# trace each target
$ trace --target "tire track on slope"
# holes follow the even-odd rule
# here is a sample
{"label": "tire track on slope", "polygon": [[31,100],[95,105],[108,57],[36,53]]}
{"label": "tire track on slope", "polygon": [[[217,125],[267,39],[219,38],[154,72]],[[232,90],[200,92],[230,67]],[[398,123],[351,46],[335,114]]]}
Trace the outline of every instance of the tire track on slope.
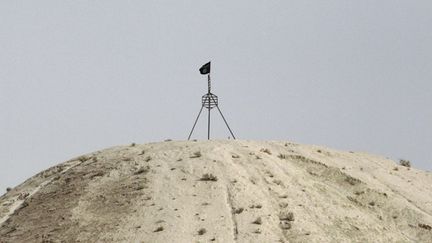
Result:
{"label": "tire track on slope", "polygon": [[238,232],[238,224],[236,219],[234,215],[234,209],[233,204],[232,195],[228,186],[226,186],[226,203],[230,213],[230,217],[233,227],[233,241],[236,242],[237,242]]}

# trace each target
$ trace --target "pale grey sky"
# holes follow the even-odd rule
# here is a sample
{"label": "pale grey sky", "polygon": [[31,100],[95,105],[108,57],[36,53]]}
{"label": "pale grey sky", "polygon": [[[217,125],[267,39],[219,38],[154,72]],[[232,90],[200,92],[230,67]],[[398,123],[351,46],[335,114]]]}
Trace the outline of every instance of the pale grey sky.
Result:
{"label": "pale grey sky", "polygon": [[[200,107],[200,98],[206,91],[206,77],[199,74],[198,68],[207,61],[212,60],[213,91],[220,97],[220,107],[239,139],[286,140],[309,144],[319,144],[343,150],[367,151],[396,159],[407,158],[415,167],[432,170],[432,17],[432,2],[428,0],[297,1],[281,0],[211,0],[80,1],[43,1],[0,0],[0,106],[3,114],[0,119],[0,195],[9,186],[15,186],[41,170],[81,154],[120,144],[144,143],[166,139],[186,139]],[[229,134],[220,118],[214,116],[213,138],[227,138]],[[196,129],[195,138],[204,139],[206,135],[206,122],[203,116]]]}

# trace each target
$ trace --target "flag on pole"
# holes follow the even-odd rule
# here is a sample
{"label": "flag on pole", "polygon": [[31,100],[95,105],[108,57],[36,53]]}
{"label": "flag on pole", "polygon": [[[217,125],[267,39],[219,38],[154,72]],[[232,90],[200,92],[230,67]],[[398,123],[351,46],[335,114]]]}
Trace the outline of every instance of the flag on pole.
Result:
{"label": "flag on pole", "polygon": [[210,63],[212,62],[207,62],[209,63],[204,64],[199,70],[202,75],[209,74],[210,72],[210,68],[211,64]]}

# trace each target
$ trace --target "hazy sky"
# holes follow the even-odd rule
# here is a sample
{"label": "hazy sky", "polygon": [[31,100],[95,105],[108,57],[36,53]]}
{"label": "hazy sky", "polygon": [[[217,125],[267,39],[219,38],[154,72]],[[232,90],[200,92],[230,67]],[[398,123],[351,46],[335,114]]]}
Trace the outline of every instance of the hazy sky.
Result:
{"label": "hazy sky", "polygon": [[[79,1],[42,1],[0,0],[0,148],[0,195],[9,186],[15,186],[37,172],[76,156],[114,145],[159,141],[169,138],[179,140],[186,139],[199,110],[201,97],[206,91],[206,77],[199,74],[198,68],[207,61],[212,60],[213,91],[220,97],[220,106],[238,139],[287,140],[309,144],[319,144],[343,150],[366,151],[396,159],[407,158],[418,168],[432,170],[432,1],[390,0],[291,1],[287,0],[211,0]],[[220,117],[213,114],[213,138],[227,138],[229,134]],[[194,138],[206,139],[206,121],[203,115],[197,126]]]}

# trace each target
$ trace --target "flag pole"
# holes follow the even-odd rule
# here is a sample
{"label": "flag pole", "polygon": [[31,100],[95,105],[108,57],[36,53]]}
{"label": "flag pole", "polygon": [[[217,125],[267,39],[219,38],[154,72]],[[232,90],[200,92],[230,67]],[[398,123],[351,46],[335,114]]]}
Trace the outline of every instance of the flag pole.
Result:
{"label": "flag pole", "polygon": [[210,72],[208,75],[208,94],[212,93],[211,92],[211,83]]}
{"label": "flag pole", "polygon": [[211,119],[211,114],[210,116],[211,110],[210,100],[211,88],[211,83],[210,72],[208,75],[208,140],[210,140],[210,135]]}

